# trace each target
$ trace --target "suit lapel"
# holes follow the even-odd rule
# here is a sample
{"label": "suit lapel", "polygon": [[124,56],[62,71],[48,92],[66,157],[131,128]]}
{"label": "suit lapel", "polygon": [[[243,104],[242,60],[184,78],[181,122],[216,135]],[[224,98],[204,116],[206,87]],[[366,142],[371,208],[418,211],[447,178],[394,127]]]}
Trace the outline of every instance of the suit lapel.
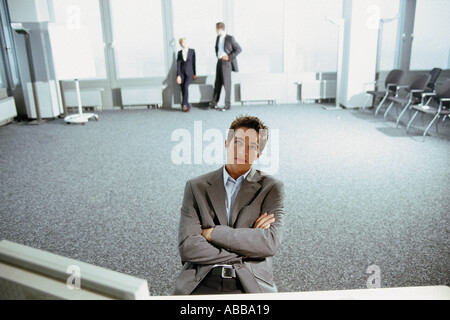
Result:
{"label": "suit lapel", "polygon": [[228,35],[226,35],[224,41],[224,50],[229,56],[229,52],[227,51],[228,47],[227,45],[230,39],[230,36]]}
{"label": "suit lapel", "polygon": [[218,54],[218,50],[220,37],[219,35],[216,40],[216,44],[215,48],[216,50],[216,56]]}
{"label": "suit lapel", "polygon": [[223,182],[223,168],[216,171],[210,180],[208,181],[210,185],[207,189],[207,193],[216,214],[221,225],[228,225],[227,213],[225,204],[226,198],[226,193],[225,188]]}
{"label": "suit lapel", "polygon": [[256,170],[257,169],[252,168],[246,179],[243,182],[240,190],[237,196],[232,210],[231,217],[230,226],[234,225],[238,217],[241,210],[250,203],[250,201],[254,199],[255,194],[260,190],[261,186],[258,182],[260,179],[260,177]]}

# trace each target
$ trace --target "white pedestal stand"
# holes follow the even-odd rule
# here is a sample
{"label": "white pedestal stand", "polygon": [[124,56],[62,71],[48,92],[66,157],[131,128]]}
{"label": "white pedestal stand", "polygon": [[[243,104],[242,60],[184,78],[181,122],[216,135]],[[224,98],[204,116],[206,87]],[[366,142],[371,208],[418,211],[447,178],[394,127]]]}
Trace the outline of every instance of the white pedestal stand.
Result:
{"label": "white pedestal stand", "polygon": [[80,124],[85,125],[85,123],[89,122],[90,119],[95,119],[97,122],[99,118],[97,114],[89,113],[83,113],[82,107],[81,96],[80,88],[78,79],[75,79],[75,83],[77,96],[78,104],[78,114],[69,115],[64,118],[64,121],[68,123],[69,124],[73,123],[74,124]]}

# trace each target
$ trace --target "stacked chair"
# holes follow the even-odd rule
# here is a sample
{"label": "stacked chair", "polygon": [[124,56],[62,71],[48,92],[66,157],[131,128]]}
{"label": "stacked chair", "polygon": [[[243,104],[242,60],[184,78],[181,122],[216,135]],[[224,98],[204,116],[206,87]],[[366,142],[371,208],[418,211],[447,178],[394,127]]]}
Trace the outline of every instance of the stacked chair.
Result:
{"label": "stacked chair", "polygon": [[[425,130],[423,134],[424,141],[429,130],[436,121],[443,117],[444,122],[450,115],[450,79],[447,79],[443,85],[438,89],[434,92],[428,93],[423,93],[422,98],[422,103],[417,106],[413,106],[413,109],[417,111],[415,113],[409,122],[407,126],[407,132],[408,132],[412,124],[418,115],[419,113],[426,114],[434,115],[434,117]],[[433,101],[437,103],[438,107],[430,105]],[[438,121],[435,129],[438,130]],[[425,104],[425,98],[428,98],[428,100]]]}
{"label": "stacked chair", "polygon": [[390,72],[385,81],[385,86],[386,90],[384,91],[367,91],[366,93],[370,95],[374,96],[375,99],[379,98],[383,98],[382,99],[378,106],[377,106],[375,114],[378,114],[378,112],[383,105],[389,97],[397,95],[396,94],[396,89],[400,82],[404,74],[404,71],[395,69],[391,71]]}
{"label": "stacked chair", "polygon": [[431,77],[429,82],[427,86],[425,91],[428,92],[434,92],[435,90],[435,86],[436,82],[440,75],[442,71],[443,70],[439,68],[435,68],[431,70],[430,75]]}
{"label": "stacked chair", "polygon": [[[366,94],[373,96],[376,99],[381,97],[381,101],[376,108],[375,115],[377,115],[386,102],[390,102],[384,113],[385,120],[390,111],[397,105],[401,106],[401,111],[396,120],[396,127],[398,127],[403,116],[409,110],[414,110],[415,112],[407,125],[406,131],[408,133],[413,123],[419,114],[428,114],[434,116],[423,132],[424,141],[428,132],[435,122],[437,132],[440,119],[444,123],[447,118],[450,118],[450,79],[447,79],[444,84],[436,89],[436,83],[443,69],[438,68],[433,68],[429,73],[416,75],[409,85],[399,85],[404,75],[404,71],[396,69],[390,71],[385,81],[385,91],[366,91]],[[370,82],[371,86],[377,82]]]}
{"label": "stacked chair", "polygon": [[[397,95],[393,97],[389,97],[386,99],[392,103],[389,106],[385,111],[384,118],[386,118],[390,110],[397,104],[402,105],[403,109],[397,119],[396,123],[397,127],[402,117],[408,109],[410,109],[415,105],[421,104],[421,94],[424,93],[431,78],[431,74],[422,74],[416,76],[410,85],[400,85],[396,87],[397,91]],[[407,93],[407,95],[401,98],[398,93],[403,88]]]}

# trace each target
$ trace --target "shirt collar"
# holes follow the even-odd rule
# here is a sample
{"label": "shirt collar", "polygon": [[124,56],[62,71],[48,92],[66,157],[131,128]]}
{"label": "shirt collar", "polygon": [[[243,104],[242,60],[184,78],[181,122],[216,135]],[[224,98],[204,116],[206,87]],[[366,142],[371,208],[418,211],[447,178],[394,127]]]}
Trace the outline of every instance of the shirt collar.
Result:
{"label": "shirt collar", "polygon": [[227,33],[225,32],[219,37],[222,39],[224,39],[226,37]]}
{"label": "shirt collar", "polygon": [[228,173],[225,166],[223,168],[223,173],[224,185],[226,185],[228,181],[228,179],[232,179],[234,181],[239,182],[237,181],[242,181],[246,179],[251,170],[251,168],[248,172],[241,176],[236,180],[233,179]]}

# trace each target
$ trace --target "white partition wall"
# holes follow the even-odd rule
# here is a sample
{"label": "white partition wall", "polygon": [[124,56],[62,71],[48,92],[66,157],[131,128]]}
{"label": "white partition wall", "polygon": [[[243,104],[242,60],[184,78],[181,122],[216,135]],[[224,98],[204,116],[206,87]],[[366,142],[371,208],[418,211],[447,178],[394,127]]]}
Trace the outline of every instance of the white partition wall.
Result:
{"label": "white partition wall", "polygon": [[47,252],[4,240],[0,242],[0,300],[125,300],[146,300],[150,298],[147,281],[75,260],[60,256]]}

